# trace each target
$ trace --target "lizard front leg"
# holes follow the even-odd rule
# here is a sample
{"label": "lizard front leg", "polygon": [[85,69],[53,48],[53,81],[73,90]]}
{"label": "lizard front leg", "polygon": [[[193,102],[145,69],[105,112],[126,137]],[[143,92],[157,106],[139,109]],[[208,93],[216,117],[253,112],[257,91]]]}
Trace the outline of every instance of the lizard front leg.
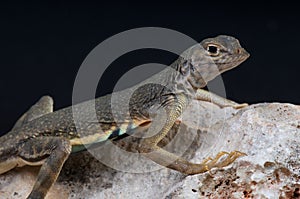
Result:
{"label": "lizard front leg", "polygon": [[[234,151],[230,153],[224,152],[219,152],[215,158],[208,158],[201,163],[200,164],[192,163],[176,155],[165,150],[158,146],[158,144],[167,134],[181,113],[183,108],[186,106],[187,102],[185,99],[179,96],[178,98],[179,104],[175,103],[171,109],[167,108],[168,117],[164,126],[161,131],[157,134],[149,138],[144,138],[141,142],[138,151],[148,158],[159,164],[168,168],[176,170],[182,173],[190,175],[195,174],[203,173],[213,168],[221,168],[226,166],[230,164],[235,161],[239,157],[247,154],[238,151]],[[218,160],[224,155],[229,155],[222,161]]]}
{"label": "lizard front leg", "polygon": [[41,138],[35,138],[28,141],[21,145],[19,149],[20,153],[18,156],[22,159],[25,164],[30,165],[37,165],[42,164],[41,168],[38,175],[37,179],[31,192],[27,199],[40,199],[44,198],[49,190],[56,180],[61,170],[64,163],[68,157],[71,151],[71,147],[70,143],[67,139],[63,138],[51,137],[45,137]]}
{"label": "lizard front leg", "polygon": [[[161,148],[157,146],[153,146],[155,147],[152,147],[152,151],[143,155],[161,165],[171,169],[176,170],[182,173],[189,175],[198,174],[203,173],[212,169],[213,168],[221,168],[229,165],[235,161],[238,157],[246,155],[246,154],[238,151],[234,151],[229,153],[223,151],[218,153],[215,158],[210,158],[210,157],[206,159],[201,163],[200,164],[192,163],[180,157]],[[219,160],[223,155],[229,155],[222,161],[218,162]]]}
{"label": "lizard front leg", "polygon": [[246,103],[240,104],[222,97],[210,92],[203,89],[198,89],[196,93],[195,99],[203,101],[207,101],[215,104],[222,108],[227,107],[232,107],[236,109],[243,108],[249,105]]}
{"label": "lizard front leg", "polygon": [[[233,151],[229,153],[222,151],[217,154],[214,158],[209,157],[205,159],[202,163],[192,163],[188,161],[181,157],[169,152],[158,146],[153,144],[156,140],[152,140],[151,138],[143,139],[142,145],[139,150],[144,156],[161,165],[188,175],[198,174],[206,172],[214,168],[222,168],[227,166],[234,162],[238,158],[247,154],[237,151]],[[225,155],[227,157],[221,161],[218,160]]]}

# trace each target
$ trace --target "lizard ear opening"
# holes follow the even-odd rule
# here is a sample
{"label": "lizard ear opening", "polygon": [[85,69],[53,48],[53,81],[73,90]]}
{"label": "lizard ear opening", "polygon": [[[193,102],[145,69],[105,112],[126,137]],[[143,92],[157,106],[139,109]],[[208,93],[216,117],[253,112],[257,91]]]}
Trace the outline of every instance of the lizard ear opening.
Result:
{"label": "lizard ear opening", "polygon": [[184,60],[181,65],[179,71],[181,74],[181,75],[185,76],[189,75],[191,68],[191,64],[186,60]]}

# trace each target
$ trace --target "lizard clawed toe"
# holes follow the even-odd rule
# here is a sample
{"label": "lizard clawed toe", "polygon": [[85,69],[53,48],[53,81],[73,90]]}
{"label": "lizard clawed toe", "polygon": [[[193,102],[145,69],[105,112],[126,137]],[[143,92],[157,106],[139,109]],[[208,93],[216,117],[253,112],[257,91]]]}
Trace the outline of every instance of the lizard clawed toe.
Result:
{"label": "lizard clawed toe", "polygon": [[[234,162],[236,159],[242,156],[246,156],[248,154],[238,151],[233,151],[229,153],[229,152],[222,151],[218,153],[215,158],[208,157],[201,163],[205,166],[204,167],[208,169],[209,172],[212,168],[222,168],[227,166]],[[220,161],[219,161],[221,157],[225,156],[223,155],[227,155],[227,156],[224,160]]]}

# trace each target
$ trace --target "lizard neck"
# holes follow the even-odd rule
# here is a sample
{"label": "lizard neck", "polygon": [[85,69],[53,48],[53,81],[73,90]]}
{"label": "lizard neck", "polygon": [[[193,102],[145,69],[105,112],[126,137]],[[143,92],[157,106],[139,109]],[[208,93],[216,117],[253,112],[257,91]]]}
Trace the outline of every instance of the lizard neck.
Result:
{"label": "lizard neck", "polygon": [[193,98],[194,97],[197,90],[206,86],[206,82],[204,80],[201,76],[197,74],[196,76],[194,73],[196,71],[191,71],[190,68],[192,67],[186,66],[190,64],[187,60],[181,57],[179,57],[170,67],[169,78],[166,79],[166,85],[168,85],[168,89],[169,89],[175,94],[183,94],[189,98]]}

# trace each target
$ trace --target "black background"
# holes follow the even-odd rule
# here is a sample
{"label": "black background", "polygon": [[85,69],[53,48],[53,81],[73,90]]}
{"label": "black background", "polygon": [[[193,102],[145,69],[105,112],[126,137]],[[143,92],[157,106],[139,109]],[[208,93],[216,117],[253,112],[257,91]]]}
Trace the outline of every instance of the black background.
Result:
{"label": "black background", "polygon": [[[250,1],[228,2],[204,1],[143,2],[74,2],[63,1],[48,3],[44,2],[34,3],[0,3],[0,23],[1,27],[0,36],[0,87],[1,91],[0,102],[0,134],[8,131],[19,116],[43,95],[50,94],[55,100],[55,110],[72,104],[72,88],[76,73],[84,59],[92,49],[104,40],[117,33],[134,28],[150,26],[155,26],[173,29],[181,32],[200,42],[204,38],[223,34],[232,35],[238,38],[251,55],[249,59],[239,67],[223,75],[228,98],[241,102],[255,103],[262,102],[287,102],[300,104],[299,78],[300,15],[299,6],[287,2],[257,3]],[[165,52],[155,51],[148,51],[134,52],[123,56],[110,66],[101,81],[98,95],[109,93],[123,73],[137,65],[150,62],[157,62],[169,65],[176,57]]]}

